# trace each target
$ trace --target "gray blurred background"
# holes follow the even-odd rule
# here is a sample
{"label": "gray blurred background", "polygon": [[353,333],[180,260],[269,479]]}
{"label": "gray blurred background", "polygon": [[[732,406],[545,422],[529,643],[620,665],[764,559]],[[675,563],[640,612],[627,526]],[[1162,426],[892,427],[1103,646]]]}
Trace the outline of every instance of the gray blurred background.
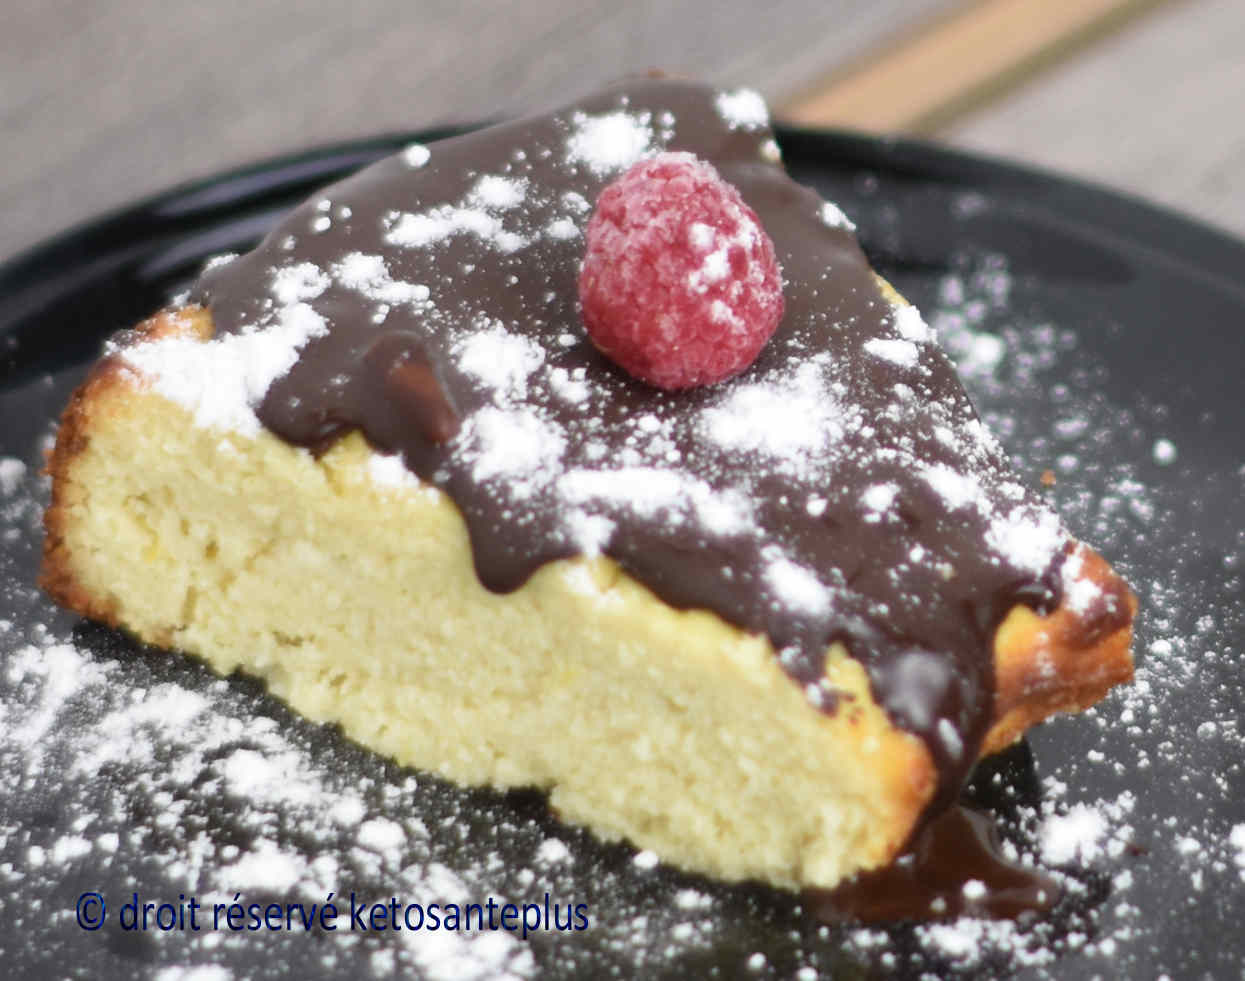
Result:
{"label": "gray blurred background", "polygon": [[[99,211],[224,168],[327,142],[496,116],[552,103],[625,73],[654,67],[762,90],[774,108],[816,123],[835,123],[909,131],[1106,182],[1245,234],[1245,4],[1242,0],[1096,1],[1105,14],[1091,29],[1067,30],[1035,56],[1024,44],[1043,28],[1025,18],[1079,16],[1067,0],[774,0],[769,4],[534,0],[510,5],[388,0],[216,0],[0,0],[0,259]],[[904,113],[906,97],[1001,54],[1012,60],[983,83],[970,80],[938,105]],[[866,75],[864,111],[825,110],[826,92]],[[922,68],[899,55],[928,40],[954,49],[948,67]],[[896,96],[868,81],[880,71]]]}

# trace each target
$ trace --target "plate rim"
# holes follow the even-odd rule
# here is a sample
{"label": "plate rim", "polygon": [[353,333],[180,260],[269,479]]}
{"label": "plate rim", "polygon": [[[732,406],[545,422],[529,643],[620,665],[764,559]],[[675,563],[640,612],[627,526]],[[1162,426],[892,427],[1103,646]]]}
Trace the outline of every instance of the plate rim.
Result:
{"label": "plate rim", "polygon": [[[1052,208],[1066,217],[1080,217],[1082,224],[1175,256],[1187,265],[1193,254],[1204,276],[1209,273],[1231,292],[1243,291],[1237,281],[1245,262],[1245,238],[1176,209],[1109,185],[994,155],[958,148],[930,139],[871,134],[852,130],[792,125],[779,121],[774,126],[775,136],[786,157],[828,158],[862,170],[876,169],[890,174],[964,185],[966,190],[992,190],[1016,201]],[[185,181],[94,215],[43,238],[0,261],[0,303],[6,303],[55,276],[49,272],[66,262],[89,262],[97,246],[112,240],[152,239],[164,232],[185,234],[187,221],[206,224],[224,211],[261,207],[267,200],[286,200],[302,186],[309,193],[412,142],[430,143],[490,125],[486,120],[331,142],[273,156]]]}

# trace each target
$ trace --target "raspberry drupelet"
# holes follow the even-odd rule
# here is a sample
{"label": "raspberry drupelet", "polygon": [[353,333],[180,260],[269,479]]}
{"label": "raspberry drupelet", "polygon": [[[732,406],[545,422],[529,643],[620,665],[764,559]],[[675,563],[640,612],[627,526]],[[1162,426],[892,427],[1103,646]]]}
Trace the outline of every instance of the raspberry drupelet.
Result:
{"label": "raspberry drupelet", "polygon": [[751,364],[780,321],[784,309],[781,274],[772,242],[736,188],[724,180],[712,165],[687,152],[665,152],[638,162],[601,192],[587,227],[585,252],[578,284],[584,322],[593,344],[630,374],[662,389],[683,389],[717,382],[739,373]]}

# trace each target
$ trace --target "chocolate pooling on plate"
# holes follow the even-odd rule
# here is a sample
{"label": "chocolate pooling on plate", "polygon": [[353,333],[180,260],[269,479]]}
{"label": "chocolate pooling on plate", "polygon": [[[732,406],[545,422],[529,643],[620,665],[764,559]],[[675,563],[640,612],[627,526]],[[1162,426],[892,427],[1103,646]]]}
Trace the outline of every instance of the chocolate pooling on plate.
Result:
{"label": "chocolate pooling on plate", "polygon": [[864,871],[831,890],[806,889],[802,898],[814,917],[824,922],[881,923],[903,921],[954,920],[964,916],[997,919],[1015,919],[1053,909],[1063,890],[1054,878],[1005,857],[994,821],[988,816],[956,804],[928,820],[909,843],[905,853],[885,867]]}
{"label": "chocolate pooling on plate", "polygon": [[[672,607],[704,609],[771,640],[784,670],[818,708],[833,713],[844,699],[823,681],[828,646],[840,641],[867,670],[875,696],[895,723],[924,739],[941,770],[943,803],[958,791],[992,718],[992,631],[1016,602],[1047,611],[1059,598],[1059,568],[1071,542],[1055,515],[1011,475],[1003,451],[982,426],[947,358],[914,308],[896,309],[875,278],[842,212],[785,175],[759,96],[654,78],[627,81],[557,111],[398,153],[327,189],[292,213],[252,252],[207,270],[194,292],[223,335],[299,328],[289,367],[256,399],[259,420],[283,440],[320,451],[354,429],[454,500],[466,521],[479,580],[493,591],[513,591],[545,563],[568,556],[605,554]],[[581,324],[575,293],[585,225],[601,189],[641,157],[665,150],[691,151],[738,188],[775,244],[784,279],[785,316],[754,364],[733,380],[683,393],[664,393],[626,376],[593,348]]]}

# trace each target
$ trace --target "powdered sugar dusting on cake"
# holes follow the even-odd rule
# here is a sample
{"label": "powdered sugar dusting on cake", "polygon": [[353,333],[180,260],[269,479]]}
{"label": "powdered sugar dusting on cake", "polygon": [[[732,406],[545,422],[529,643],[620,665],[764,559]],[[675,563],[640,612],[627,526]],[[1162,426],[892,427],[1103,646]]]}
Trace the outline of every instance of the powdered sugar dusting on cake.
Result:
{"label": "powdered sugar dusting on cake", "polygon": [[391,244],[411,248],[423,248],[434,246],[452,236],[462,234],[471,235],[502,253],[515,252],[528,244],[529,239],[515,231],[506,227],[501,217],[487,206],[470,207],[461,205],[442,204],[418,213],[394,213],[390,219],[390,226],[386,241]]}
{"label": "powdered sugar dusting on cake", "polygon": [[915,306],[909,304],[900,306],[893,312],[893,320],[896,328],[903,339],[915,343],[923,343],[934,339],[934,334],[924,320],[920,312]]}
{"label": "powdered sugar dusting on cake", "polygon": [[723,448],[732,451],[749,451],[763,454],[772,465],[789,468],[799,467],[832,450],[843,435],[845,410],[836,403],[833,387],[826,382],[826,360],[821,355],[797,363],[792,371],[764,384],[737,383],[726,387],[703,413],[702,429],[707,437]]}
{"label": "powdered sugar dusting on cake", "polygon": [[390,488],[402,488],[413,491],[422,489],[429,490],[405,465],[398,454],[371,453],[368,458],[368,474],[376,484]]}
{"label": "powdered sugar dusting on cake", "polygon": [[819,215],[822,222],[830,227],[841,228],[851,232],[856,231],[856,226],[836,203],[825,200],[820,206]]}
{"label": "powdered sugar dusting on cake", "polygon": [[757,91],[747,88],[740,88],[732,91],[723,92],[716,97],[715,106],[718,112],[729,128],[758,129],[769,125],[769,113],[764,99]]}
{"label": "powdered sugar dusting on cake", "polygon": [[220,336],[205,342],[193,337],[177,336],[117,347],[113,351],[125,364],[137,371],[154,390],[190,411],[200,426],[234,431],[245,436],[257,436],[261,427],[254,410],[274,380],[289,371],[306,342],[327,332],[326,320],[303,300],[320,293],[327,285],[328,277],[300,268],[279,271],[274,277],[273,294],[279,305],[267,317],[263,328]]}
{"label": "powdered sugar dusting on cake", "polygon": [[866,512],[865,521],[879,521],[891,513],[896,498],[899,492],[898,486],[892,483],[874,484],[866,489],[861,496],[861,502]]}
{"label": "powdered sugar dusting on cake", "polygon": [[545,350],[529,337],[509,331],[499,322],[465,335],[455,347],[459,368],[472,375],[493,392],[496,399],[504,403],[524,398],[527,393],[527,382],[532,373],[542,366],[545,359]]}
{"label": "powdered sugar dusting on cake", "polygon": [[566,144],[566,159],[573,164],[587,166],[595,175],[602,176],[623,171],[656,148],[651,114],[647,111],[634,112],[618,111],[597,115],[575,112],[570,119],[571,131]]}
{"label": "powdered sugar dusting on cake", "polygon": [[523,204],[527,193],[527,183],[524,179],[486,173],[480,177],[462,200],[456,203],[441,203],[417,212],[393,211],[383,219],[387,230],[385,241],[391,245],[419,249],[433,247],[456,235],[471,235],[489,248],[506,255],[530,245],[531,234],[521,232],[507,225],[507,214]]}
{"label": "powdered sugar dusting on cake", "polygon": [[343,286],[361,293],[369,299],[378,303],[393,304],[405,303],[417,305],[422,304],[430,298],[429,286],[396,280],[392,276],[382,256],[351,252],[333,267],[333,278]]}
{"label": "powdered sugar dusting on cake", "polygon": [[1082,548],[1077,548],[1068,557],[1061,572],[1063,583],[1064,600],[1068,609],[1074,613],[1086,614],[1103,595],[1101,588],[1094,580],[1083,575],[1084,565],[1084,556]]}
{"label": "powdered sugar dusting on cake", "polygon": [[989,503],[985,498],[981,482],[972,474],[959,471],[945,464],[933,464],[920,466],[920,476],[928,485],[945,503],[948,508],[957,510],[971,507],[981,511],[988,511]]}
{"label": "powdered sugar dusting on cake", "polygon": [[507,410],[489,407],[480,410],[468,419],[456,441],[464,456],[472,461],[472,474],[475,481],[503,483],[506,493],[520,500],[530,496],[553,479],[566,446],[565,436],[539,412],[529,409]]}
{"label": "powdered sugar dusting on cake", "polygon": [[468,199],[472,204],[492,210],[505,211],[519,206],[524,200],[528,181],[522,178],[511,178],[490,174],[480,177],[470,192]]}
{"label": "powdered sugar dusting on cake", "polygon": [[300,302],[313,299],[321,295],[330,284],[330,279],[320,268],[310,262],[301,262],[293,265],[277,269],[273,275],[272,294],[276,302],[285,308]]}
{"label": "powdered sugar dusting on cake", "polygon": [[580,232],[574,220],[568,217],[556,218],[545,226],[545,234],[552,238],[560,240],[567,240],[579,237]]}
{"label": "powdered sugar dusting on cake", "polygon": [[716,493],[706,482],[689,479],[675,472],[654,467],[637,466],[630,468],[594,470],[580,469],[568,471],[559,482],[559,492],[564,499],[582,509],[592,505],[618,508],[644,515],[660,515],[676,526],[689,523],[700,524],[710,534],[725,537],[748,533],[754,526],[748,496],[737,492]]}
{"label": "powdered sugar dusting on cake", "polygon": [[567,538],[583,556],[590,558],[603,554],[616,530],[616,523],[605,515],[591,513],[579,508],[570,510],[564,521],[564,528]]}
{"label": "powdered sugar dusting on cake", "polygon": [[417,143],[412,143],[402,153],[403,160],[410,167],[414,169],[420,168],[427,164],[431,156],[431,152],[427,146]]}
{"label": "powdered sugar dusting on cake", "polygon": [[866,342],[864,346],[866,353],[902,367],[913,367],[918,363],[919,353],[917,347],[909,341],[901,339],[876,338]]}
{"label": "powdered sugar dusting on cake", "polygon": [[1048,568],[1067,540],[1067,534],[1056,515],[1049,511],[1022,505],[992,519],[986,533],[987,543],[1019,568],[1039,576]]}
{"label": "powdered sugar dusting on cake", "polygon": [[806,611],[814,615],[822,615],[830,606],[830,595],[813,571],[788,560],[776,553],[767,566],[765,574],[779,602],[786,607]]}

